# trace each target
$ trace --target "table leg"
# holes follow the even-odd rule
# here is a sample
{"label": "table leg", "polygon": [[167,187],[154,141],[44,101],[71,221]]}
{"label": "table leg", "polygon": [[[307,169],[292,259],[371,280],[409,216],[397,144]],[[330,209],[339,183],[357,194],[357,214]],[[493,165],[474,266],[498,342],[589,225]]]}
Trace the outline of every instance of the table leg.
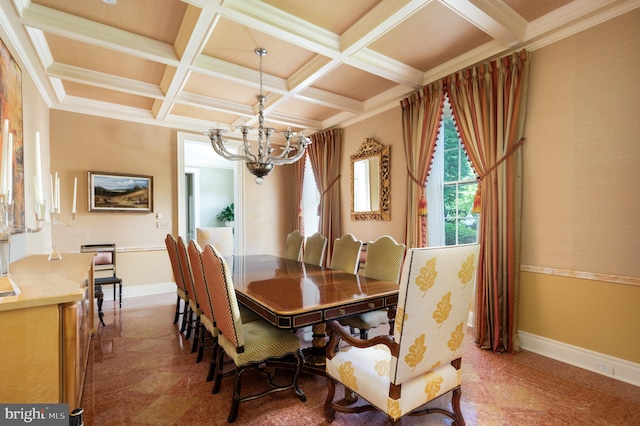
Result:
{"label": "table leg", "polygon": [[326,327],[325,323],[319,323],[312,326],[312,345],[311,352],[304,362],[307,364],[316,367],[324,367],[326,359],[326,346],[327,342],[326,335]]}

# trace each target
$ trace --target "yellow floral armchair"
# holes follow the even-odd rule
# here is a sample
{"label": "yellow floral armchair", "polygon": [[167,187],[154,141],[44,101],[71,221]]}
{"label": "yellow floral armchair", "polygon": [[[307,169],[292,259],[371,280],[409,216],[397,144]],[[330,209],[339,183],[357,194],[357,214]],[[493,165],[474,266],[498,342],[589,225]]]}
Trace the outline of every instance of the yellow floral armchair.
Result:
{"label": "yellow floral armchair", "polygon": [[[368,340],[355,339],[335,322],[326,325],[330,340],[327,346],[326,370],[328,393],[324,408],[327,421],[332,423],[336,411],[347,413],[378,409],[395,421],[408,414],[442,413],[452,418],[454,425],[465,425],[460,408],[461,362],[465,332],[475,280],[479,254],[479,244],[431,248],[415,248],[408,250],[401,275],[399,296],[396,314],[394,336],[378,336]],[[334,401],[336,381],[368,402],[366,405],[350,406]],[[452,410],[422,407],[425,403],[452,391]],[[349,344],[346,348],[339,349],[340,338]]]}

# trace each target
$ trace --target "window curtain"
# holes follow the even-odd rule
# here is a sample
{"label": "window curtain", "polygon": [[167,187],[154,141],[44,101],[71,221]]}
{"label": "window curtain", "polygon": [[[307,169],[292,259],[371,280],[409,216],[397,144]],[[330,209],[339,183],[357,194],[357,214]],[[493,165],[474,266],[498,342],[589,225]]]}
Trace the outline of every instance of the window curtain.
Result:
{"label": "window curtain", "polygon": [[439,131],[427,181],[426,190],[426,195],[427,203],[430,212],[428,218],[427,224],[428,246],[433,247],[446,245],[445,231],[444,196],[444,135]]}
{"label": "window curtain", "polygon": [[325,261],[328,266],[332,257],[333,241],[341,235],[340,187],[340,181],[341,129],[330,129],[311,136],[312,143],[308,149],[309,158],[320,194],[319,215],[319,232],[328,239]]}
{"label": "window curtain", "polygon": [[479,176],[481,262],[479,266],[476,296],[476,343],[484,348],[500,352],[505,351],[514,352],[519,350],[517,328],[520,255],[520,239],[522,188],[522,164],[520,147],[523,142],[528,81],[529,55],[525,50],[500,59],[472,67],[453,74],[445,79],[454,117],[462,140],[471,162]]}
{"label": "window curtain", "polygon": [[296,185],[296,202],[295,223],[294,228],[300,231],[304,236],[304,226],[303,203],[304,174],[305,166],[305,157],[309,154],[305,153],[303,157],[298,161],[294,163],[295,169],[294,169]]}
{"label": "window curtain", "polygon": [[426,216],[427,212],[426,197],[424,188],[427,178],[431,161],[435,148],[439,125],[441,120],[444,99],[443,80],[439,80],[421,89],[401,101],[403,139],[405,155],[407,163],[407,198],[404,240],[407,247],[422,247],[427,246]]}

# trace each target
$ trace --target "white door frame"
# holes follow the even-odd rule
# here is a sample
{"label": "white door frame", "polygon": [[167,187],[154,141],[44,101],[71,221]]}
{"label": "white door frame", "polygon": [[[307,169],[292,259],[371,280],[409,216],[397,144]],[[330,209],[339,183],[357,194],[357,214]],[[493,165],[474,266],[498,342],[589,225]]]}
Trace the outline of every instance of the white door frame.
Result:
{"label": "white door frame", "polygon": [[[186,235],[186,222],[185,189],[184,191],[185,179],[185,141],[197,142],[209,145],[210,141],[208,137],[202,134],[179,132],[177,134],[177,154],[176,158],[177,164],[177,191],[178,209],[177,213],[178,227],[178,235],[182,236]],[[236,248],[234,252],[239,255],[244,254],[244,234],[243,195],[244,179],[240,162],[233,161],[234,178],[235,182],[234,195],[234,199],[236,218],[235,223],[236,229],[236,233],[234,237],[234,243]],[[216,157],[218,161],[224,162],[229,161],[218,157],[211,147],[212,155]],[[196,213],[196,223],[199,223],[198,213]],[[195,205],[200,204],[196,198]]]}

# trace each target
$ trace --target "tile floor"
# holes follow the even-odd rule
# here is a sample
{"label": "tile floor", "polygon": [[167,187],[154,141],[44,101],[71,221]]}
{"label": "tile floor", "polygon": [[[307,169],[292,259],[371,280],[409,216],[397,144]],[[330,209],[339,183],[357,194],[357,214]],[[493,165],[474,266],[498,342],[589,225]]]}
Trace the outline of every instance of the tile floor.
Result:
{"label": "tile floor", "polygon": [[[106,327],[100,327],[93,340],[82,402],[84,425],[226,425],[231,397],[232,377],[223,378],[221,393],[211,395],[212,382],[206,382],[210,352],[206,350],[203,362],[195,363],[196,354],[191,354],[191,341],[186,341],[172,322],[175,303],[175,293],[124,299],[122,309],[116,309],[113,302],[104,303]],[[497,354],[476,348],[469,338],[463,360],[462,408],[467,425],[640,425],[640,388],[531,353]],[[326,425],[323,415],[326,378],[305,374],[300,377],[300,385],[308,399],[304,404],[290,392],[276,393],[260,399],[241,404],[236,425]],[[333,425],[377,425],[386,423],[386,418],[376,411],[358,415],[337,413]],[[407,425],[451,425],[449,419],[436,413],[425,417],[407,418],[401,422]],[[250,375],[246,375],[243,391],[251,391]],[[437,403],[449,403],[447,399]]]}

